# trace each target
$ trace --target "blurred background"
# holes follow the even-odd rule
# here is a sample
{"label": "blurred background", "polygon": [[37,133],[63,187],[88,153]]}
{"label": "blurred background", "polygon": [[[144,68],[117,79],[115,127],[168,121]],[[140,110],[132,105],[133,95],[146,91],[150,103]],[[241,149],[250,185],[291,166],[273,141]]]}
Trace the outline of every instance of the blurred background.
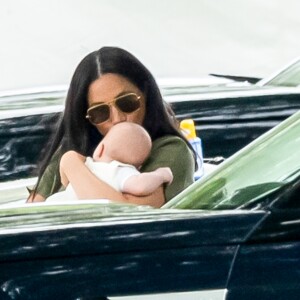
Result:
{"label": "blurred background", "polygon": [[119,46],[128,50],[138,57],[152,72],[158,78],[202,77],[210,73],[216,73],[264,77],[277,70],[300,55],[300,0],[172,0],[50,0],[0,0],[0,34],[1,38],[0,57],[0,90],[26,88],[53,85],[68,84],[75,68],[81,59],[88,53],[105,45]]}

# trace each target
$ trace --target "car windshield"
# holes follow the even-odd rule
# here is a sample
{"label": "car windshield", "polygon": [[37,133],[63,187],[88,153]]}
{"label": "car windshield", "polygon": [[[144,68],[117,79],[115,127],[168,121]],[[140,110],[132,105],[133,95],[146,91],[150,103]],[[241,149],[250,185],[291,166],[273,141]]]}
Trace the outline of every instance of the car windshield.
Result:
{"label": "car windshield", "polygon": [[211,210],[224,209],[237,209],[257,201],[268,194],[288,183],[300,175],[300,112],[298,112],[288,119],[259,138],[231,157],[226,161],[220,165],[219,169],[196,182],[183,192],[174,198],[163,207],[167,208],[196,209],[207,209]]}
{"label": "car windshield", "polygon": [[295,87],[300,86],[300,60],[297,61],[282,71],[272,79],[265,81],[263,85],[272,86],[282,86]]}

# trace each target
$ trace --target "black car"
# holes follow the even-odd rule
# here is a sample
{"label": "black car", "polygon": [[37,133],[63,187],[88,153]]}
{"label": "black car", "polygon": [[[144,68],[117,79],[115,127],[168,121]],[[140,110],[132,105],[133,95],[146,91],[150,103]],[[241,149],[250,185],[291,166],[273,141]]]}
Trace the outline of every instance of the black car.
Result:
{"label": "black car", "polygon": [[7,92],[0,94],[0,181],[6,181],[14,179],[26,178],[30,176],[36,176],[37,164],[42,155],[41,150],[45,147],[61,116],[62,111],[67,89],[65,86],[54,86],[56,87],[34,89],[15,92]]}
{"label": "black car", "polygon": [[[165,99],[173,108],[179,120],[192,118],[195,122],[198,136],[202,139],[204,157],[211,158],[221,156],[227,158],[256,138],[295,112],[300,109],[300,89],[295,82],[300,82],[300,59],[279,73],[272,79],[263,80],[253,85],[231,86],[219,83],[215,85],[210,81],[210,87],[205,87],[202,81],[198,87],[195,81],[190,84],[185,80],[181,87],[176,80],[175,84],[171,82],[162,86],[162,91]],[[41,153],[60,118],[66,92],[66,86],[46,89],[33,90],[16,93],[0,93],[0,181],[24,178],[31,176],[36,176],[37,166]]]}
{"label": "black car", "polygon": [[178,118],[180,119],[192,118],[195,122],[198,135],[203,140],[204,154],[205,157],[209,157],[222,156],[226,158],[230,156],[256,138],[279,123],[286,118],[300,109],[300,58],[297,58],[282,69],[268,77],[262,79],[249,77],[218,75],[219,76],[237,80],[233,83],[212,85],[206,88],[194,86],[184,87],[175,87],[167,90],[165,99],[172,104]]}
{"label": "black car", "polygon": [[0,299],[119,299],[134,300],[159,299],[222,299],[299,300],[300,290],[300,139],[300,112],[265,134],[218,166],[216,170],[196,182],[160,209],[116,203],[105,200],[62,202],[58,204],[25,204],[17,194],[15,198],[19,203],[4,203],[8,193],[8,189],[1,191],[0,220]]}

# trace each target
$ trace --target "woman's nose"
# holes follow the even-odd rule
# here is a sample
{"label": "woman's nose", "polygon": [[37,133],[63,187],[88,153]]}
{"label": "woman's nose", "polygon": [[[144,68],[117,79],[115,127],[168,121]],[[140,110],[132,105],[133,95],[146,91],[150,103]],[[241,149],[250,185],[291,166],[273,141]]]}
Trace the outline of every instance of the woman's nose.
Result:
{"label": "woman's nose", "polygon": [[126,114],[122,112],[120,112],[117,108],[112,105],[110,108],[111,108],[110,115],[111,113],[110,117],[111,123],[115,124],[126,121]]}

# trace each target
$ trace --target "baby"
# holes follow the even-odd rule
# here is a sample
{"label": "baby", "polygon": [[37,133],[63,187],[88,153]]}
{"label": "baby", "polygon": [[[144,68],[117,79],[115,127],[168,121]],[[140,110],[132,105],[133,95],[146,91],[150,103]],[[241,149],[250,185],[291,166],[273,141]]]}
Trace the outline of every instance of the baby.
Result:
{"label": "baby", "polygon": [[[138,170],[150,153],[152,145],[151,138],[145,129],[141,126],[134,123],[125,122],[121,122],[112,127],[96,148],[93,154],[93,158],[87,157],[85,163],[92,173],[105,182],[117,190],[122,192],[139,196],[143,196],[148,195],[155,191],[159,186],[165,183],[169,184],[173,181],[173,176],[170,168],[159,168],[151,172],[140,173]],[[54,194],[46,199],[47,201],[60,200],[74,200],[78,199],[71,185],[67,184],[65,191]]]}

